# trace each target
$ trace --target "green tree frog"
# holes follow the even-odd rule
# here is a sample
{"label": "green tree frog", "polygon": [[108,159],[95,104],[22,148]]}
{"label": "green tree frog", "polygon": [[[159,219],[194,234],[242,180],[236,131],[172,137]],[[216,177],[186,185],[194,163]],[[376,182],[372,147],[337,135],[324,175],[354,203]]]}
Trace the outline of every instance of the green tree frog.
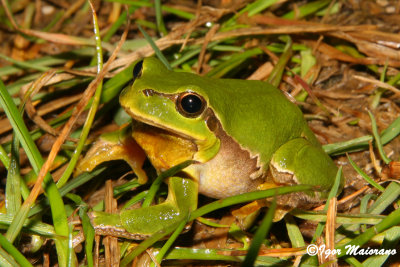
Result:
{"label": "green tree frog", "polygon": [[256,190],[287,185],[306,184],[320,187],[322,191],[294,193],[278,197],[279,210],[285,212],[295,207],[308,207],[319,203],[326,198],[335,178],[337,167],[325,152],[307,124],[300,109],[286,98],[280,90],[265,82],[229,79],[216,79],[198,76],[194,74],[170,71],[157,58],[147,58],[134,65],[134,80],[131,86],[123,90],[120,96],[120,104],[134,120],[133,129],[113,136],[105,136],[100,145],[95,146],[80,166],[80,171],[86,171],[103,161],[115,159],[124,159],[131,165],[143,183],[146,179],[145,174],[140,168],[145,156],[137,156],[135,144],[139,145],[159,173],[187,160],[194,160],[195,164],[190,165],[174,177],[168,178],[169,194],[165,202],[156,205],[123,211],[119,214],[115,215],[98,212],[93,215],[92,222],[104,230],[111,224],[113,232],[118,228],[125,230],[135,238],[143,238],[168,227],[185,217],[197,207],[197,193],[219,199]]}

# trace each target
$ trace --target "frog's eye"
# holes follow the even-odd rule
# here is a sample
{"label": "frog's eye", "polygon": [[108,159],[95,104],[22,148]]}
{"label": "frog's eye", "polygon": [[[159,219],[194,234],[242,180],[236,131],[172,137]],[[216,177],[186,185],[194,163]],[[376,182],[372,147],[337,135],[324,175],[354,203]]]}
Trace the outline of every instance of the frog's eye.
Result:
{"label": "frog's eye", "polygon": [[134,67],[133,72],[133,81],[138,78],[140,78],[142,74],[143,64],[143,60],[139,61]]}
{"label": "frog's eye", "polygon": [[204,98],[197,94],[192,92],[187,92],[180,94],[178,98],[176,103],[177,109],[183,116],[192,118],[194,117],[198,117],[204,110],[206,106],[206,102],[205,102]]}

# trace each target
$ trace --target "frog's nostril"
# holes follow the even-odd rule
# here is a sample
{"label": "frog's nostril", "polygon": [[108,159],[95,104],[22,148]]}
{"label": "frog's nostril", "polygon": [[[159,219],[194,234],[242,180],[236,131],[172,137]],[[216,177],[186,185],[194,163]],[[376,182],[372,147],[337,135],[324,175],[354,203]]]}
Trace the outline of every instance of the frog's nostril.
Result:
{"label": "frog's nostril", "polygon": [[147,97],[152,96],[154,95],[154,91],[151,89],[146,89],[141,92]]}

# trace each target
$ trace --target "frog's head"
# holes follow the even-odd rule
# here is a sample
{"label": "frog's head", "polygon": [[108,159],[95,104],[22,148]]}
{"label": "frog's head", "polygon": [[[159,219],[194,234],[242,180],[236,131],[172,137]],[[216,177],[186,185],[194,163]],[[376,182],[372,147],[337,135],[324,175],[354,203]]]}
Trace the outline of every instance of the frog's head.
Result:
{"label": "frog's head", "polygon": [[154,58],[147,58],[136,63],[133,73],[133,84],[129,87],[123,90],[120,96],[120,102],[122,106],[135,120],[145,123],[175,134],[194,143],[197,147],[194,156],[194,160],[201,162],[205,162],[215,156],[219,149],[219,140],[209,128],[212,115],[207,95],[203,89],[204,81],[196,75],[188,73],[179,73],[168,70],[160,61]]}

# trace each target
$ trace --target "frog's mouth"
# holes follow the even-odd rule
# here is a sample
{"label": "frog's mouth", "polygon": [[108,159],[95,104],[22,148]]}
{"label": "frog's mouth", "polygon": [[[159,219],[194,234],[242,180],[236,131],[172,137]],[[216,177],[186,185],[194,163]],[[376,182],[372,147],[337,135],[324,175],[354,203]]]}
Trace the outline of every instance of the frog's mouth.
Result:
{"label": "frog's mouth", "polygon": [[147,125],[152,128],[154,132],[159,132],[161,131],[165,134],[170,133],[168,134],[174,135],[192,142],[193,143],[195,143],[196,139],[191,136],[185,134],[181,132],[177,131],[173,129],[157,123],[153,121],[133,113],[127,108],[125,108],[125,111],[135,120],[138,125]]}
{"label": "frog's mouth", "polygon": [[182,139],[192,143],[195,144],[195,139],[189,136],[159,125],[150,121],[144,120],[139,118],[133,117],[134,121],[132,122],[133,128],[133,132],[138,131],[153,133],[155,135],[169,136],[173,136],[173,138]]}

